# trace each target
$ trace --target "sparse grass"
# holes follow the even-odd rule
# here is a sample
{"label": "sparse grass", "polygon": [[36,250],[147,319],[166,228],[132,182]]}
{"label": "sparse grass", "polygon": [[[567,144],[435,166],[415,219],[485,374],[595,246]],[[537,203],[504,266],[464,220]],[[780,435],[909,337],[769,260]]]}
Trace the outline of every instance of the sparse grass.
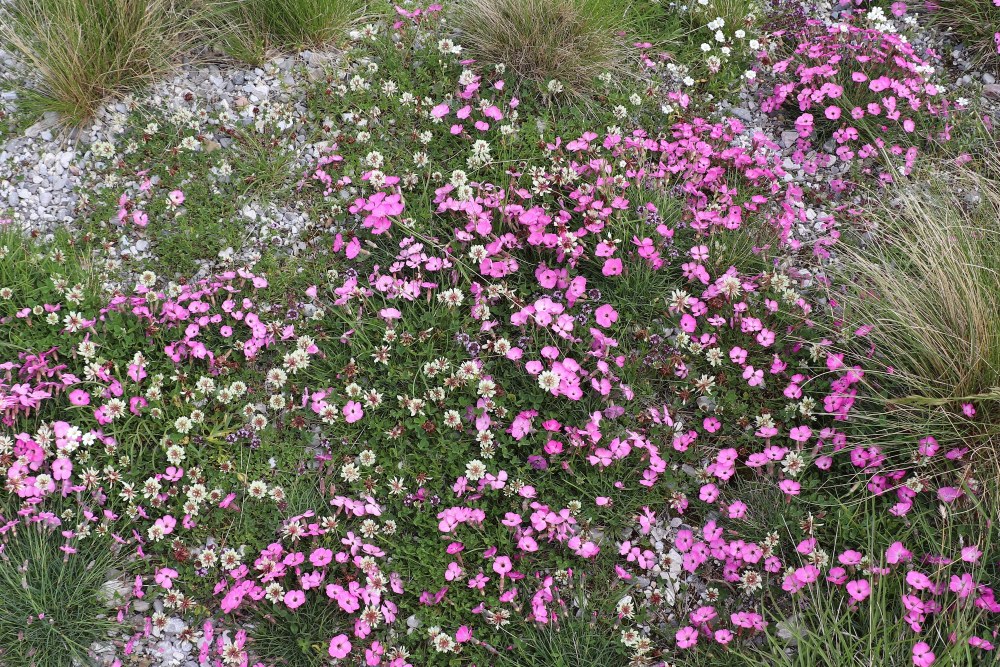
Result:
{"label": "sparse grass", "polygon": [[238,174],[243,194],[251,196],[266,196],[267,200],[280,200],[287,191],[292,175],[293,154],[283,146],[281,138],[267,136],[251,131],[241,130],[236,133],[233,151],[233,161],[236,165],[235,169]]}
{"label": "sparse grass", "polygon": [[[713,98],[725,97],[739,85],[741,76],[753,64],[752,54],[747,45],[750,39],[756,37],[755,18],[763,14],[758,0],[709,0],[705,6],[696,2],[680,3],[655,3],[646,1],[634,4],[630,16],[635,26],[636,39],[654,44],[653,52],[665,51],[672,65],[680,66],[696,82],[698,94],[693,96],[693,104],[710,103]],[[722,45],[716,41],[716,30],[708,27],[720,18],[724,20],[721,30],[728,40],[725,44],[730,51],[716,71],[708,66],[707,54],[702,50],[702,44],[708,43],[718,48]],[[742,39],[735,39],[736,30],[743,30],[747,35]],[[717,58],[721,53],[713,51]]]}
{"label": "sparse grass", "polygon": [[184,27],[187,17],[175,0],[14,0],[0,10],[0,39],[8,44],[34,71],[34,75],[20,94],[19,106],[30,114],[39,115],[46,112],[58,112],[64,121],[75,124],[85,121],[106,101],[136,90],[170,70],[176,56],[187,47],[189,36]]}
{"label": "sparse grass", "polygon": [[689,25],[693,28],[701,27],[718,18],[724,19],[726,27],[735,28],[749,28],[753,22],[754,17],[760,14],[760,10],[757,0],[710,0],[705,4],[694,2],[690,3],[690,9],[687,15]]}
{"label": "sparse grass", "polygon": [[562,83],[564,93],[575,96],[586,96],[591,92],[598,75],[611,71],[617,79],[626,71],[631,47],[623,32],[628,29],[626,17],[628,4],[605,0],[463,0],[457,6],[456,22],[458,30],[458,40],[481,65],[503,64],[522,81],[535,85],[544,91],[551,80]]}
{"label": "sparse grass", "polygon": [[537,626],[529,633],[510,637],[510,647],[497,647],[496,653],[490,652],[484,664],[491,664],[500,667],[617,667],[627,664],[627,657],[621,649],[622,645],[610,632],[589,621],[586,617],[568,615],[564,617],[557,623],[545,626]]}
{"label": "sparse grass", "polygon": [[51,276],[57,276],[66,281],[67,286],[75,289],[80,295],[79,307],[94,307],[102,301],[98,274],[88,260],[89,249],[82,243],[73,241],[67,232],[59,231],[51,243],[42,244],[26,237],[21,229],[12,225],[0,225],[0,287],[7,298],[0,298],[0,319],[13,318],[17,325],[9,323],[3,326],[0,335],[0,354],[13,355],[36,346],[54,346],[60,342],[59,332],[41,325],[43,318],[37,316],[24,319],[14,318],[16,312],[28,304],[49,303],[61,298],[52,285]]}
{"label": "sparse grass", "polygon": [[1000,6],[996,6],[991,0],[938,0],[937,4],[939,8],[931,14],[935,23],[949,32],[966,47],[968,53],[976,66],[1000,66],[1000,45],[996,40],[995,35],[1000,32]]}
{"label": "sparse grass", "polygon": [[[905,384],[906,391],[926,398],[955,399],[986,394],[1000,385],[1000,185],[969,164],[961,167],[941,166],[918,175],[910,184],[880,195],[881,201],[870,210],[871,231],[862,243],[843,248],[846,275],[852,277],[854,286],[846,298],[850,325],[872,324],[873,328],[867,338],[893,367],[893,376]],[[982,169],[996,173],[996,157]]]}
{"label": "sparse grass", "polygon": [[118,627],[114,617],[109,615],[101,589],[109,570],[120,564],[122,558],[102,539],[95,538],[77,545],[78,553],[69,555],[59,549],[66,542],[57,530],[37,524],[18,528],[16,532],[7,534],[0,557],[0,663],[7,667],[64,667],[74,661],[86,665],[93,664],[88,655],[91,643],[107,638],[107,632]]}
{"label": "sparse grass", "polygon": [[210,3],[217,25],[220,29],[220,45],[225,52],[236,59],[253,64],[261,64],[272,51],[292,51],[308,48],[335,46],[345,40],[350,26],[360,18],[366,6],[365,0],[225,0],[217,3]]}
{"label": "sparse grass", "polygon": [[257,657],[269,664],[291,667],[319,667],[329,664],[328,646],[330,638],[337,633],[342,624],[338,608],[333,605],[308,606],[297,614],[276,606],[270,613],[258,613],[253,621],[252,641],[250,648]]}
{"label": "sparse grass", "polygon": [[[764,664],[785,667],[865,667],[871,665],[891,667],[909,667],[914,664],[913,647],[918,638],[903,618],[905,611],[898,601],[910,590],[899,576],[874,579],[871,597],[859,604],[849,604],[849,598],[838,593],[830,594],[829,584],[815,584],[802,591],[792,614],[776,601],[772,609],[782,609],[782,616],[772,616],[773,630],[767,634],[768,643],[756,649],[736,651],[749,664]],[[989,525],[997,510],[995,504],[976,501],[963,508],[940,513],[933,503],[912,514],[904,528],[879,509],[873,501],[841,508],[836,523],[838,532],[847,533],[845,543],[855,544],[858,539],[877,566],[885,567],[884,554],[889,543],[899,539],[911,550],[921,553],[956,553],[964,546],[975,544],[984,552],[978,562],[970,564],[960,560],[944,561],[932,567],[922,563],[912,566],[929,574],[935,581],[946,582],[954,575],[970,572],[978,580],[996,580],[996,543]],[[967,639],[979,629],[987,615],[973,604],[952,604],[945,613],[927,616],[920,638],[931,644],[937,656],[935,664],[966,666],[990,664],[988,654],[969,645]]]}

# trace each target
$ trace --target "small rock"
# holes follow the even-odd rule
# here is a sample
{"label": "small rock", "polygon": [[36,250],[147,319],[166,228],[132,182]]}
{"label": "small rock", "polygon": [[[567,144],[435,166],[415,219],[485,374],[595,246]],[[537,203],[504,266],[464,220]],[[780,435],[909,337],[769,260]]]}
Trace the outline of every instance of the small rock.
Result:
{"label": "small rock", "polygon": [[983,85],[983,94],[987,99],[996,100],[1000,100],[1000,84],[993,84]]}
{"label": "small rock", "polygon": [[786,130],[781,133],[781,142],[783,146],[787,148],[791,147],[795,145],[799,137],[798,132],[793,130]]}
{"label": "small rock", "polygon": [[100,595],[106,606],[111,607],[117,606],[131,593],[132,587],[119,579],[116,579],[105,582],[100,589]]}
{"label": "small rock", "polygon": [[987,85],[991,85],[996,83],[996,78],[992,74],[988,73],[984,73],[982,76],[983,83]]}
{"label": "small rock", "polygon": [[731,111],[732,114],[738,118],[746,122],[752,122],[752,117],[751,112],[747,109],[740,107],[734,107]]}
{"label": "small rock", "polygon": [[45,112],[41,119],[26,129],[24,135],[30,138],[38,137],[43,132],[52,128],[58,123],[59,117],[58,113],[54,112]]}

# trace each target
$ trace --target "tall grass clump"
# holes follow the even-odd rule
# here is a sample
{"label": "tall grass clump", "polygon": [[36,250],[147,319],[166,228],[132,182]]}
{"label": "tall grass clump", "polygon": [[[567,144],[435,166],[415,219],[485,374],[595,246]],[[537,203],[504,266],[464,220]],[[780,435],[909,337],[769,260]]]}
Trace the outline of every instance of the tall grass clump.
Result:
{"label": "tall grass clump", "polygon": [[269,53],[276,51],[294,51],[306,48],[319,48],[335,45],[344,41],[351,25],[358,21],[366,7],[366,0],[225,0],[214,4],[222,49],[236,59],[253,64],[261,64]]}
{"label": "tall grass clump", "polygon": [[563,92],[575,96],[586,96],[591,92],[597,78],[608,71],[617,77],[625,73],[631,47],[624,34],[628,27],[628,4],[611,0],[462,0],[457,6],[456,21],[459,41],[470,56],[485,65],[502,64],[519,79],[542,87],[548,92]]}
{"label": "tall grass clump", "polygon": [[934,165],[901,188],[882,193],[870,212],[867,239],[844,248],[845,276],[854,283],[847,296],[847,312],[850,325],[873,327],[866,337],[892,369],[892,376],[911,394],[930,399],[969,400],[999,391],[1000,383],[1000,183],[994,178],[1000,168],[1000,159],[996,155],[984,157],[984,164]]}
{"label": "tall grass clump", "polygon": [[13,0],[0,7],[0,39],[16,52],[33,73],[19,95],[19,106],[30,113],[58,112],[64,121],[77,124],[89,118],[108,100],[135,91],[171,69],[178,54],[187,48],[190,35],[185,28],[188,13],[174,0]]}
{"label": "tall grass clump", "polygon": [[[971,597],[956,596],[953,581],[964,576],[978,582],[996,582],[997,545],[993,525],[998,507],[994,502],[973,501],[960,509],[942,511],[928,505],[910,516],[905,528],[896,525],[871,503],[864,503],[845,514],[846,507],[839,508],[840,529],[853,533],[846,540],[859,546],[871,558],[863,570],[876,569],[883,574],[871,578],[871,596],[859,603],[822,580],[807,586],[800,596],[773,602],[782,611],[771,618],[773,624],[766,643],[741,653],[745,664],[764,664],[776,667],[844,667],[863,666],[906,667],[930,665],[969,666],[995,664],[992,656],[974,638],[990,635],[990,614]],[[902,575],[908,571],[925,572],[938,587],[933,594],[913,589]],[[916,624],[904,603],[919,598],[940,606],[940,613],[928,613]],[[895,564],[886,560],[888,544],[897,540],[915,554],[911,561]],[[956,556],[972,544],[982,554],[972,563]],[[925,660],[928,649],[933,651],[936,659]],[[863,571],[850,576],[869,577],[871,572]]]}
{"label": "tall grass clump", "polygon": [[989,65],[1000,65],[1000,6],[992,0],[936,0],[936,9],[932,15],[935,22],[950,33],[966,47],[974,65],[978,66]]}
{"label": "tall grass clump", "polygon": [[109,570],[121,564],[121,557],[103,539],[95,538],[74,545],[75,553],[64,551],[67,542],[56,528],[36,523],[22,525],[5,535],[0,554],[0,665],[7,667],[63,667],[70,664],[92,664],[89,654],[93,642],[107,641],[108,632],[119,627],[107,605],[107,594],[102,590]]}
{"label": "tall grass clump", "polygon": [[587,618],[570,615],[551,625],[535,628],[528,632],[511,638],[511,645],[486,654],[489,662],[497,667],[616,667],[627,663],[627,658],[621,649],[622,645],[618,638],[598,627]]}

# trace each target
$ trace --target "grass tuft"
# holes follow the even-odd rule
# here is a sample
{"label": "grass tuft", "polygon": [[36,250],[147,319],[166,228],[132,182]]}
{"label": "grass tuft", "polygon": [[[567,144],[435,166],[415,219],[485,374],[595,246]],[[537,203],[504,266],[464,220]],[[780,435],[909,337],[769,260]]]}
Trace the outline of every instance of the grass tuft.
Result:
{"label": "grass tuft", "polygon": [[591,92],[598,76],[606,72],[618,75],[625,71],[631,47],[625,37],[627,4],[604,0],[463,0],[458,6],[457,16],[458,38],[463,48],[483,65],[503,64],[521,80],[545,87],[554,80],[562,84],[563,92],[576,96],[586,96]]}
{"label": "grass tuft", "polygon": [[0,10],[0,40],[8,44],[36,73],[19,94],[19,106],[30,114],[58,113],[63,121],[78,124],[88,119],[107,101],[139,89],[171,69],[178,54],[186,48],[185,14],[174,0],[13,0]]}
{"label": "grass tuft", "polygon": [[855,286],[846,299],[850,324],[874,326],[867,338],[884,358],[892,361],[893,375],[903,382],[909,392],[926,398],[956,399],[987,394],[1000,386],[1000,185],[987,174],[997,173],[998,163],[994,155],[985,166],[935,166],[900,189],[883,193],[870,214],[871,231],[866,242],[845,248],[845,267]]}
{"label": "grass tuft", "polygon": [[55,529],[38,524],[22,526],[9,534],[0,557],[0,663],[7,667],[62,667],[69,664],[91,664],[89,652],[93,642],[107,640],[108,632],[119,627],[106,605],[108,598],[103,588],[108,571],[120,564],[121,557],[102,541],[90,540],[77,545],[77,553],[70,555],[59,549],[66,542]]}
{"label": "grass tuft", "polygon": [[307,48],[320,48],[338,45],[345,40],[349,29],[361,16],[366,4],[363,0],[225,0],[213,4],[218,25],[221,27],[221,48],[233,58],[258,66],[274,51],[290,52]]}
{"label": "grass tuft", "polygon": [[611,634],[584,617],[568,615],[559,622],[546,626],[537,626],[530,631],[515,637],[511,637],[511,644],[489,654],[489,660],[498,667],[611,667],[626,664],[627,659],[620,649],[621,643]]}
{"label": "grass tuft", "polygon": [[953,35],[965,46],[974,66],[979,67],[987,65],[1000,66],[1000,40],[997,36],[1000,32],[1000,7],[989,0],[938,0],[936,9],[932,15],[934,21],[941,27]]}

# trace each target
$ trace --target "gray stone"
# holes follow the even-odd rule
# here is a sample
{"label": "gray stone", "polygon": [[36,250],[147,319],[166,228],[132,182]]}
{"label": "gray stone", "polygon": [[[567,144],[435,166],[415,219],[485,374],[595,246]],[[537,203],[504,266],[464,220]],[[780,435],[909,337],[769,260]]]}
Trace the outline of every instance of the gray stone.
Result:
{"label": "gray stone", "polygon": [[732,115],[746,122],[751,122],[753,118],[749,110],[741,107],[734,107],[731,111]]}

